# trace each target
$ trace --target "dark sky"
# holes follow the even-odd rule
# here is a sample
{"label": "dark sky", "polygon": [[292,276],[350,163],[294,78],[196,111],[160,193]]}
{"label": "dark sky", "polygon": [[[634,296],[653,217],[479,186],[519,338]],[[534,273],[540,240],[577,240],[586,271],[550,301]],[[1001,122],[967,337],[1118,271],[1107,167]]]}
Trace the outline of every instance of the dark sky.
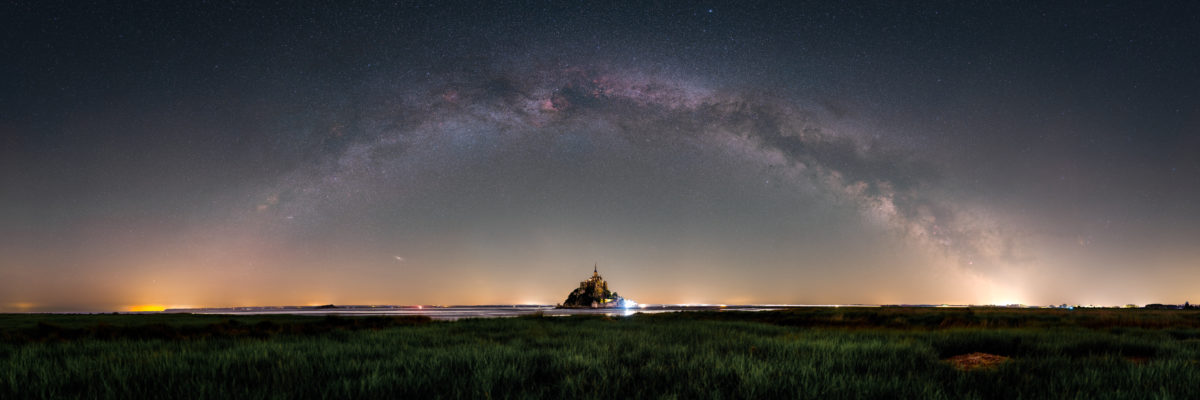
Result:
{"label": "dark sky", "polygon": [[126,2],[122,4],[34,1],[0,4],[0,311],[128,309],[142,307],[314,304],[476,304],[561,302],[594,263],[620,294],[647,303],[913,303],[1139,304],[1200,299],[1200,8],[1196,2],[923,2],[910,4],[597,2],[393,3],[359,2]]}

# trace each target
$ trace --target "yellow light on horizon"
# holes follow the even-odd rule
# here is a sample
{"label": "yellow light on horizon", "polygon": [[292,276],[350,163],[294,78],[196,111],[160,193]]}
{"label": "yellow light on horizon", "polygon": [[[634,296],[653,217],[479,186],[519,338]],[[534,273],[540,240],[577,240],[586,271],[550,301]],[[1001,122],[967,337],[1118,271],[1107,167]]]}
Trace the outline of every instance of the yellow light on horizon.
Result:
{"label": "yellow light on horizon", "polygon": [[0,309],[9,308],[14,309],[19,312],[26,312],[34,308],[37,304],[30,302],[18,302],[7,304],[6,308],[4,305],[0,305]]}
{"label": "yellow light on horizon", "polygon": [[156,304],[146,304],[142,305],[136,305],[128,307],[128,311],[133,312],[160,312],[165,310],[167,308],[165,306]]}

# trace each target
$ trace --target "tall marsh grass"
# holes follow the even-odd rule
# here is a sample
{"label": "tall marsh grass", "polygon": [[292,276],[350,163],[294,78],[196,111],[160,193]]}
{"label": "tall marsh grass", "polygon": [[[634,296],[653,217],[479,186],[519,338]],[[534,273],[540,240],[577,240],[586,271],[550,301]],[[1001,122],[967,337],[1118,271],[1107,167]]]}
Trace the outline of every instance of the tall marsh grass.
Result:
{"label": "tall marsh grass", "polygon": [[[898,317],[893,310],[852,310],[838,318],[824,310],[796,310],[775,315],[751,313],[705,313],[642,315],[626,318],[580,317],[534,317],[446,322],[284,318],[265,334],[204,327],[231,323],[209,319],[193,324],[186,315],[155,323],[194,333],[164,336],[94,335],[82,315],[70,323],[76,333],[48,338],[14,334],[39,327],[10,320],[5,331],[9,340],[0,342],[0,398],[584,398],[798,398],[802,399],[953,398],[1200,398],[1200,336],[1192,325],[1123,324],[1092,326],[1071,313],[1059,317],[1058,323],[1033,314],[1008,328],[944,323],[920,310]],[[973,351],[1012,357],[994,368],[971,371],[958,370],[942,359]],[[874,324],[817,324],[824,319],[841,321],[861,319],[878,321]],[[114,325],[116,330],[136,331],[140,325]],[[260,321],[232,322],[235,327],[256,326]]]}

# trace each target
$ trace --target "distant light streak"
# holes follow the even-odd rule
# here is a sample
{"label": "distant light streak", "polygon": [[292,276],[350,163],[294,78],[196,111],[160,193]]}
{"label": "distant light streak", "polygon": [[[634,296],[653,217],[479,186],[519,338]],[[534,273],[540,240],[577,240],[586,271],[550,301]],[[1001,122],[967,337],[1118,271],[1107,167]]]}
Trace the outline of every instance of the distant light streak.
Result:
{"label": "distant light streak", "polygon": [[141,305],[135,305],[128,307],[128,311],[133,312],[160,312],[166,310],[166,308],[164,305],[154,304],[145,304]]}
{"label": "distant light streak", "polygon": [[36,307],[36,304],[31,302],[16,302],[9,304],[9,306],[19,312],[26,312]]}

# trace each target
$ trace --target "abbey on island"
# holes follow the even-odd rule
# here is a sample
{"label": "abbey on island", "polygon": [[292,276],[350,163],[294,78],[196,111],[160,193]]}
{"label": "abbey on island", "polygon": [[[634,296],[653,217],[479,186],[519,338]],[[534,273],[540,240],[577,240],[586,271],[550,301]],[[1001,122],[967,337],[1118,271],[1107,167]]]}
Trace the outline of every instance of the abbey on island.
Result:
{"label": "abbey on island", "polygon": [[615,292],[609,290],[607,283],[598,273],[598,263],[593,267],[593,275],[580,283],[579,287],[571,292],[565,302],[559,306],[563,308],[606,308],[629,307],[637,304],[620,296]]}

